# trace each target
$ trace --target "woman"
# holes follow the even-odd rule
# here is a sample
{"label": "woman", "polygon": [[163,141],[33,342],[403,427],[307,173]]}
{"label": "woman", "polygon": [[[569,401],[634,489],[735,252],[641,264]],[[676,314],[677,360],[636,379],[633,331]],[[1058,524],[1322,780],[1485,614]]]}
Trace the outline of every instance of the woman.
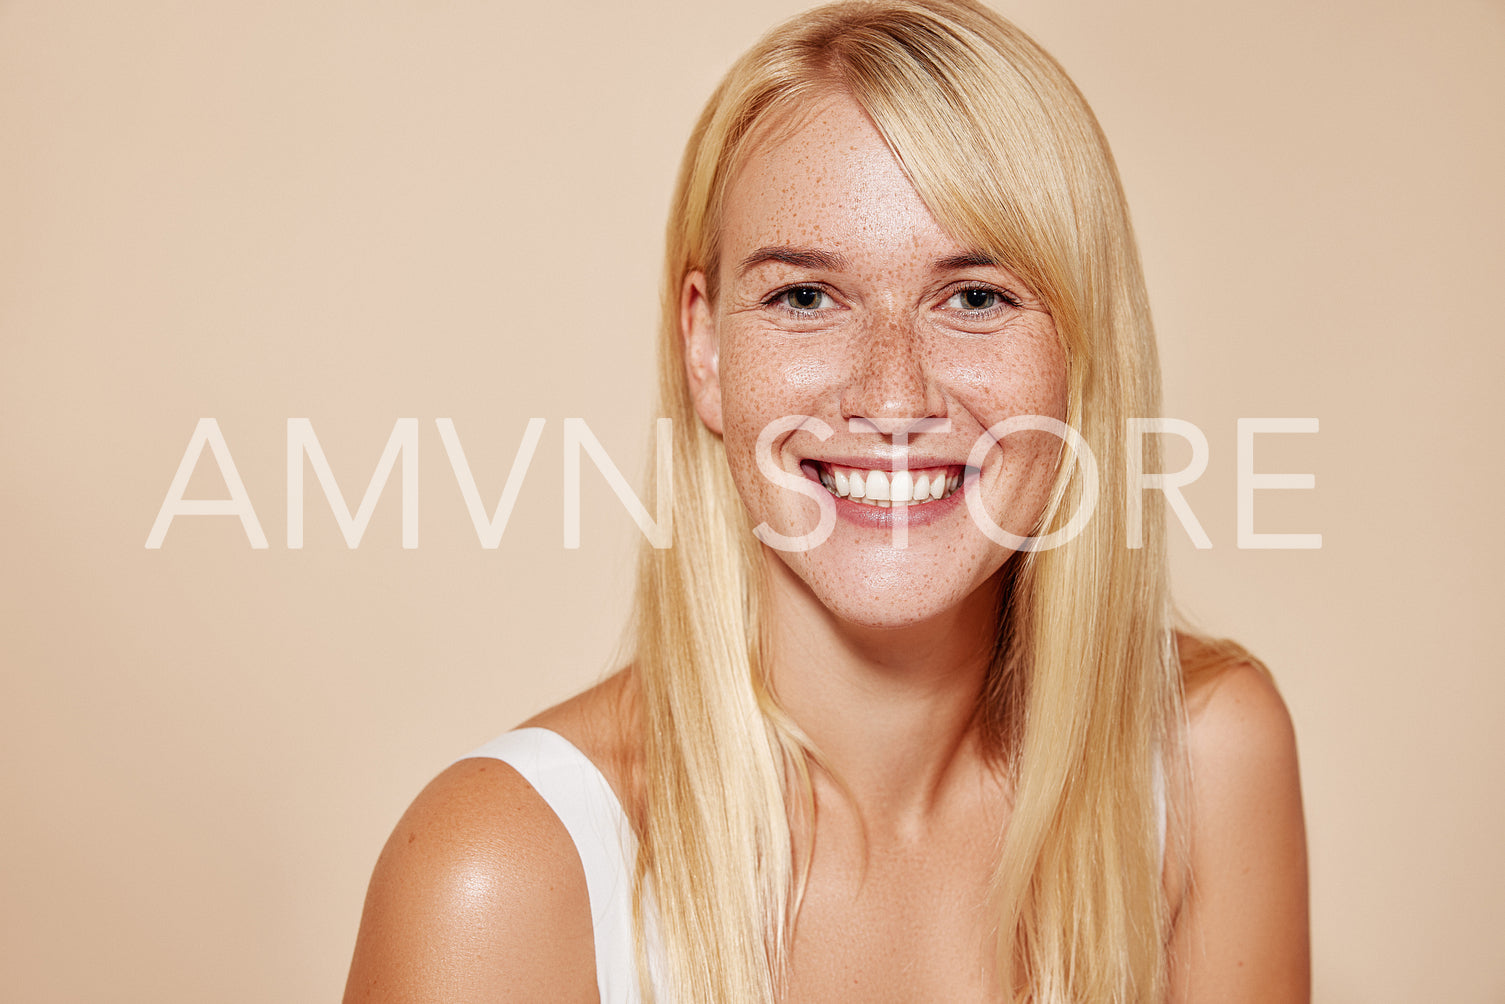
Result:
{"label": "woman", "polygon": [[1266,674],[1235,649],[1173,632],[1157,493],[1148,493],[1142,547],[1128,546],[1125,419],[1158,414],[1158,372],[1140,268],[1112,158],[1088,108],[1060,67],[1018,30],[969,0],[882,0],[817,9],[777,29],[740,60],[711,99],[686,150],[668,233],[660,394],[675,431],[674,546],[643,552],[631,666],[445,771],[413,804],[376,865],[346,1000],[1000,1001],[1303,1000],[1307,993],[1305,850],[1290,721]]}

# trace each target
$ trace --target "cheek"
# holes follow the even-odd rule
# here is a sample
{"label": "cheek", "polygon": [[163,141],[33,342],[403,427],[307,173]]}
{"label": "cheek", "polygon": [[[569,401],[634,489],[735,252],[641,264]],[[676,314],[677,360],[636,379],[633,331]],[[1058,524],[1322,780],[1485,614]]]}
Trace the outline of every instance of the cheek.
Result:
{"label": "cheek", "polygon": [[993,442],[986,430],[1014,416],[1037,415],[1064,421],[1067,417],[1069,394],[1064,358],[1052,329],[1024,333],[994,352],[982,347],[972,353],[953,356],[947,380],[960,405],[964,408],[977,437],[973,445],[990,444],[984,456],[983,503],[1000,527],[1019,535],[1030,534],[1049,497],[1062,456],[1061,439],[1048,432],[1021,429],[1008,434],[1001,445]]}
{"label": "cheek", "polygon": [[729,452],[735,447],[750,451],[765,425],[784,416],[799,415],[829,418],[832,390],[839,382],[839,369],[832,360],[814,352],[813,347],[786,339],[763,339],[735,336],[725,340],[719,366],[724,435]]}
{"label": "cheek", "polygon": [[954,359],[948,370],[948,384],[958,403],[982,430],[1005,419],[1019,415],[1040,415],[1064,421],[1067,417],[1069,394],[1064,360],[1058,351],[1034,352],[1010,352],[998,357],[984,358],[978,357]]}

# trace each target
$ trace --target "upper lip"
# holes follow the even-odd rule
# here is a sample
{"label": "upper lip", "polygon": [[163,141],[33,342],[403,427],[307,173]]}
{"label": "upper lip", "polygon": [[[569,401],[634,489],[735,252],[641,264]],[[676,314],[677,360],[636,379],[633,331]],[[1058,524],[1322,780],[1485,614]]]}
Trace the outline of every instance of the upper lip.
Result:
{"label": "upper lip", "polygon": [[897,454],[890,453],[885,455],[859,454],[836,456],[810,456],[802,458],[803,462],[850,468],[891,472],[902,470],[917,470],[964,466],[966,461],[932,454],[909,453]]}

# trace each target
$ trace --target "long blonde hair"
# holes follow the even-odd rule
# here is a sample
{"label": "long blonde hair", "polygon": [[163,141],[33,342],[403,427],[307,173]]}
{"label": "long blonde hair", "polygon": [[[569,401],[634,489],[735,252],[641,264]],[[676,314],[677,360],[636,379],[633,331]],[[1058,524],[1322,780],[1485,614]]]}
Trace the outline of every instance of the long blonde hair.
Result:
{"label": "long blonde hair", "polygon": [[[660,355],[661,413],[675,420],[674,547],[643,550],[634,626],[643,733],[643,809],[636,883],[637,923],[659,947],[639,953],[678,1002],[771,1002],[781,993],[798,900],[800,867],[791,850],[790,823],[810,797],[808,747],[767,690],[761,557],[730,477],[721,440],[698,420],[686,385],[677,308],[688,271],[717,271],[720,210],[730,178],[766,125],[835,89],[865,109],[943,228],[1013,270],[1048,305],[1066,354],[1069,391],[1067,422],[1081,433],[1099,462],[1103,497],[1085,531],[1061,547],[1014,556],[981,718],[1014,782],[1014,802],[996,874],[1002,993],[1041,1002],[1155,1001],[1165,994],[1168,912],[1161,881],[1166,776],[1174,789],[1181,746],[1179,673],[1171,628],[1162,515],[1153,496],[1145,499],[1143,546],[1128,547],[1124,419],[1159,414],[1158,365],[1143,281],[1125,202],[1108,146],[1085,100],[1054,60],[1014,26],[972,0],[872,0],[829,5],[798,16],[764,37],[732,67],[701,115],[684,155],[668,226]],[[1078,466],[1063,462],[1041,529],[1061,523],[1084,499]],[[1153,440],[1145,442],[1145,469],[1158,470]]]}

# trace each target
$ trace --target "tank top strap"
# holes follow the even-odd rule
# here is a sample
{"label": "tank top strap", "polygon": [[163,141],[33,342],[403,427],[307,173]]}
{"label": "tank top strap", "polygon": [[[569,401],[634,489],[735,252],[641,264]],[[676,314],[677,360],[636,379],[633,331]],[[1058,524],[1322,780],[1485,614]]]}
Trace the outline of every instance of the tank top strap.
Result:
{"label": "tank top strap", "polygon": [[598,985],[601,1004],[640,1004],[632,914],[632,878],[638,844],[617,796],[597,767],[578,748],[554,731],[537,727],[513,730],[472,751],[468,757],[497,759],[510,765],[537,791],[568,831],[583,866],[591,909]]}

